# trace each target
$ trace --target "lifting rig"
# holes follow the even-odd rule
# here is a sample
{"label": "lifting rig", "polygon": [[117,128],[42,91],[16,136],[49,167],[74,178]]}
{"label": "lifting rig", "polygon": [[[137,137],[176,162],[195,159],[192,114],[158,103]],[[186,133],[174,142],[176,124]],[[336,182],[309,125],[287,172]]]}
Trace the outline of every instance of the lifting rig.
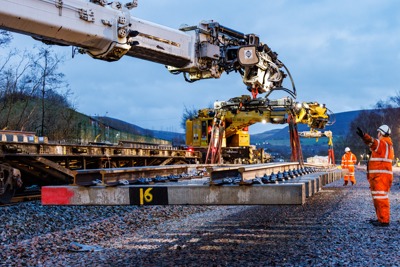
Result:
{"label": "lifting rig", "polygon": [[[273,91],[280,90],[287,92],[292,98],[296,98],[296,92],[290,72],[266,43],[261,42],[259,36],[252,33],[246,34],[223,25],[215,21],[203,21],[194,26],[186,26],[176,30],[132,16],[130,11],[138,6],[137,0],[122,3],[118,1],[93,0],[0,0],[0,29],[27,35],[47,44],[66,46],[74,46],[73,51],[88,55],[96,59],[107,61],[116,61],[125,56],[142,59],[165,65],[171,74],[183,74],[184,79],[188,82],[220,77],[224,73],[234,72],[239,73],[247,90],[251,92],[252,98],[248,99],[239,98],[225,102],[221,102],[215,113],[215,122],[211,140],[221,140],[217,137],[221,128],[224,127],[226,137],[238,129],[264,119],[271,123],[284,123],[286,118],[293,126],[297,123],[307,123],[313,128],[322,129],[327,120],[324,107],[315,106],[317,113],[313,114],[313,108],[296,110],[296,106],[291,99],[271,100],[267,98]],[[283,81],[288,75],[292,85],[291,91],[283,87]],[[247,122],[241,123],[238,119],[244,114],[251,114]],[[219,141],[213,141],[210,147],[220,147]],[[299,148],[293,140],[297,158],[299,158]],[[267,94],[262,98],[256,98],[261,93]],[[215,157],[217,153],[211,152]]]}
{"label": "lifting rig", "polygon": [[297,123],[305,124],[314,132],[318,129],[324,129],[326,125],[330,123],[330,116],[325,105],[314,102],[294,102],[293,98],[289,97],[274,100],[270,100],[266,98],[251,98],[248,94],[222,102],[218,101],[214,103],[214,109],[205,109],[199,110],[197,117],[187,121],[186,126],[186,137],[187,145],[195,147],[207,147],[205,162],[213,164],[217,163],[221,164],[227,161],[230,163],[264,163],[266,159],[262,157],[252,159],[249,155],[250,144],[248,127],[256,123],[289,124],[290,134],[290,142],[292,150],[292,156],[291,161],[303,162],[299,138],[299,134],[297,131]]}
{"label": "lifting rig", "polygon": [[335,163],[334,151],[333,146],[333,135],[332,131],[324,131],[310,130],[312,131],[299,132],[299,136],[305,138],[315,138],[317,142],[319,138],[324,138],[324,137],[328,138],[328,164],[330,165],[334,165]]}

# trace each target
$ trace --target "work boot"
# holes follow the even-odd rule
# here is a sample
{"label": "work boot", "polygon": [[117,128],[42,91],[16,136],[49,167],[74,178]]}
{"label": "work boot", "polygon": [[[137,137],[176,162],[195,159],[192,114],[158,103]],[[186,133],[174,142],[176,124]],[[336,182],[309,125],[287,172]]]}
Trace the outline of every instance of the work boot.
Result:
{"label": "work boot", "polygon": [[351,184],[354,185],[357,183],[352,181],[351,180]]}
{"label": "work boot", "polygon": [[344,181],[344,182],[343,186],[347,186],[348,185],[348,181]]}
{"label": "work boot", "polygon": [[379,227],[388,227],[389,225],[389,223],[385,223],[377,221],[373,221],[369,222],[374,226]]}

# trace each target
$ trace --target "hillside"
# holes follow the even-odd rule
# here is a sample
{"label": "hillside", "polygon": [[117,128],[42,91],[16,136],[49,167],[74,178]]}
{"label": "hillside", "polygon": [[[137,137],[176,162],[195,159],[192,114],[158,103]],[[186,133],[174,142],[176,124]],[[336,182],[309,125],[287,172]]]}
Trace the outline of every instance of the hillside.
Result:
{"label": "hillside", "polygon": [[185,135],[181,133],[170,132],[166,131],[153,130],[145,129],[136,125],[117,119],[108,117],[94,117],[98,120],[112,128],[124,132],[139,135],[146,136],[169,141],[173,142],[173,144],[177,144],[179,145],[184,143]]}
{"label": "hillside", "polygon": [[[333,132],[335,138],[343,137],[348,133],[351,121],[355,119],[361,111],[359,110],[357,111],[352,111],[334,114],[334,123],[331,125],[326,127],[324,130],[329,130]],[[266,142],[264,141],[269,141],[273,143],[273,140],[277,141],[280,140],[289,140],[289,128],[288,126],[282,129],[268,131],[258,134],[251,135],[251,144]],[[300,131],[308,131],[309,129],[307,125],[299,124],[297,129]]]}
{"label": "hillside", "polygon": [[[251,144],[264,148],[267,152],[278,158],[282,158],[286,160],[290,159],[289,127],[287,127],[280,129],[269,130],[259,134],[253,134],[250,138]],[[185,143],[185,134],[163,131],[145,129],[133,124],[128,123],[120,120],[107,117],[97,117],[98,120],[116,130],[136,134],[143,135],[172,142],[173,145],[181,145]],[[331,116],[332,125],[327,126],[324,130],[329,130],[333,132],[333,139],[334,145],[338,145],[337,141],[346,136],[349,131],[350,123],[357,117],[361,110],[356,111],[352,111],[335,114]],[[311,138],[301,138],[301,145],[304,158],[311,157],[317,155],[327,155],[328,145],[328,138],[321,138],[318,140]],[[298,124],[299,131],[309,131],[308,125]],[[341,156],[339,152],[335,157]]]}
{"label": "hillside", "polygon": [[[251,144],[257,144],[258,147],[263,147],[268,152],[278,157],[282,157],[289,160],[290,156],[289,126],[278,130],[269,131],[251,136]],[[334,114],[331,118],[333,124],[328,126],[322,131],[329,130],[333,132],[333,140],[334,146],[338,144],[337,142],[348,134],[351,122],[356,118],[361,111],[352,111]],[[329,147],[327,138],[313,139],[315,138],[301,138],[300,140],[304,158],[311,157],[317,155],[327,155],[328,149]],[[298,124],[298,131],[309,131],[308,125]],[[335,158],[341,155],[337,153],[335,147]]]}
{"label": "hillside", "polygon": [[98,117],[93,117],[104,124],[117,130],[129,133],[148,136],[154,137],[152,130],[145,129],[133,124],[131,124],[121,120],[113,118],[101,116],[96,116]]}
{"label": "hillside", "polygon": [[[131,133],[136,134],[144,135],[166,140],[171,140],[175,138],[180,138],[184,139],[184,134],[180,133],[170,132],[166,131],[152,130],[142,128],[136,125],[125,122],[118,119],[107,117],[95,117],[99,120],[111,127],[122,131]],[[360,110],[356,111],[352,111],[334,114],[334,122],[332,125],[328,126],[323,130],[329,130],[333,132],[335,137],[345,136],[348,133],[351,121],[355,119],[361,111]],[[251,135],[251,143],[258,143],[263,142],[267,140],[289,140],[288,130],[288,126],[281,129],[277,129],[266,131],[262,133],[256,134]],[[300,132],[301,131],[307,131],[310,129],[305,125],[299,124],[298,128]]]}
{"label": "hillside", "polygon": [[[118,130],[134,134],[149,136],[156,138],[170,141],[183,140],[185,139],[185,134],[172,132],[145,129],[133,124],[128,123],[120,120],[108,117],[95,117],[99,120],[111,127]],[[266,131],[262,133],[251,135],[251,143],[253,144],[267,142],[271,145],[289,147],[289,139],[288,126],[282,129],[277,129]],[[335,122],[324,130],[331,130],[334,134],[334,140],[344,136],[348,133],[351,121],[355,119],[361,111],[352,111],[334,114],[331,119],[331,120]],[[299,131],[308,131],[309,129],[306,125],[300,124],[299,127]]]}

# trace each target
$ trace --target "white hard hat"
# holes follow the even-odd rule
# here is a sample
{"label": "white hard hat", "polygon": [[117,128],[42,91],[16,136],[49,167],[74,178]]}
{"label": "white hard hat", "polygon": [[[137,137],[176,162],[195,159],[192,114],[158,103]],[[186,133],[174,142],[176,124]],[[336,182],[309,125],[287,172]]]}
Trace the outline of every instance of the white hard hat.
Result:
{"label": "white hard hat", "polygon": [[350,150],[349,146],[348,148],[347,146],[345,149],[345,152],[349,152]]}
{"label": "white hard hat", "polygon": [[391,129],[386,125],[382,125],[376,130],[379,131],[382,135],[386,136],[389,136],[391,133]]}

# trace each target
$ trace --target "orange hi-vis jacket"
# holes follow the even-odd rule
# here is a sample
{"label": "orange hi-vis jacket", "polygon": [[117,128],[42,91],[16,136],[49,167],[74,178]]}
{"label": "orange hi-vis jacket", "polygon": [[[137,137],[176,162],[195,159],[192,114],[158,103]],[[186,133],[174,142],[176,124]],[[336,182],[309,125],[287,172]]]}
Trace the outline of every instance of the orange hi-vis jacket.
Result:
{"label": "orange hi-vis jacket", "polygon": [[390,190],[393,181],[392,162],[394,158],[394,150],[392,141],[390,137],[381,137],[380,139],[376,139],[366,134],[363,137],[364,142],[369,146],[372,153],[368,163],[368,171],[367,176],[370,186],[372,196],[377,216],[379,222],[386,223],[390,223],[390,206],[388,194]]}
{"label": "orange hi-vis jacket", "polygon": [[344,181],[348,181],[350,179],[354,184],[355,182],[355,178],[354,173],[355,175],[354,168],[354,167],[357,161],[356,157],[353,153],[349,151],[350,152],[346,152],[342,157],[341,165],[342,169],[347,169],[348,171],[348,172],[344,177]]}

